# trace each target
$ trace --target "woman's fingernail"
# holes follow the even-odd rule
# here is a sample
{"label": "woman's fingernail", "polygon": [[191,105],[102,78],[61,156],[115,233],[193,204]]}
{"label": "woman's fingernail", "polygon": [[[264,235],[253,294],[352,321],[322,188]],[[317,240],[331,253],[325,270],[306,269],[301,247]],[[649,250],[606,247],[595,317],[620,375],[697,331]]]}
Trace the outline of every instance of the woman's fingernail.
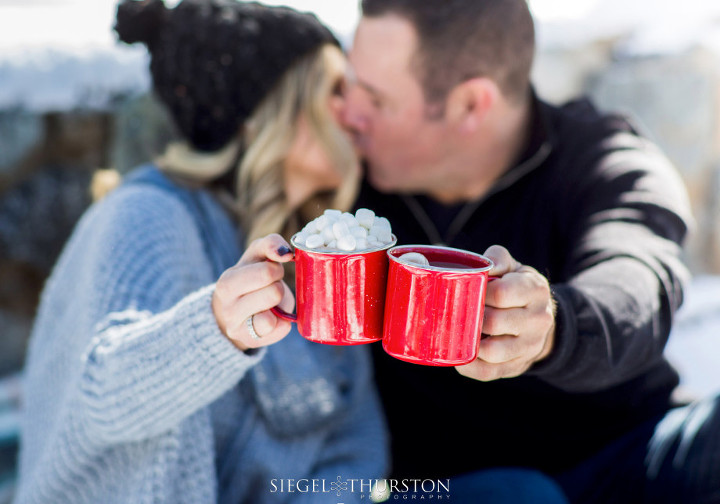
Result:
{"label": "woman's fingernail", "polygon": [[282,246],[280,246],[277,250],[277,252],[279,256],[283,256],[291,253],[292,251],[290,248],[284,245]]}

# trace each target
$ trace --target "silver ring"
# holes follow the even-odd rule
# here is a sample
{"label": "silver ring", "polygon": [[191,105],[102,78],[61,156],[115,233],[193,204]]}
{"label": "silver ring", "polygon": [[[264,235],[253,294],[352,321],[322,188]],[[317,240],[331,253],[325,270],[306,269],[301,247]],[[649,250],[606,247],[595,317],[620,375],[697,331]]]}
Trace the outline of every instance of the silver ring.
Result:
{"label": "silver ring", "polygon": [[254,314],[253,313],[246,321],[247,328],[249,333],[254,340],[261,340],[262,336],[258,335],[254,328],[253,321]]}

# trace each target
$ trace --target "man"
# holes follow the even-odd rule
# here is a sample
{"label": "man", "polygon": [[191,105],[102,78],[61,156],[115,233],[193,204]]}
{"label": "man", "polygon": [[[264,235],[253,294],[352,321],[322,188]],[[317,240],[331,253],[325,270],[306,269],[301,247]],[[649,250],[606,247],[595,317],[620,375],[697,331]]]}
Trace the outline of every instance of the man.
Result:
{"label": "man", "polygon": [[455,369],[418,366],[391,358],[375,346],[376,376],[390,422],[395,478],[433,478],[478,474],[489,466],[538,469],[560,484],[572,502],[720,502],[720,414],[717,398],[678,409],[670,397],[679,379],[662,354],[688,273],[679,258],[690,218],[684,186],[663,154],[620,117],[602,116],[585,100],[554,108],[535,97],[529,77],[534,51],[534,28],[525,0],[363,0],[363,13],[350,55],[352,70],[344,117],[367,161],[367,177],[358,204],[389,218],[400,244],[431,243],[484,252],[497,264],[491,274],[503,276],[488,286],[485,321],[477,360]]}

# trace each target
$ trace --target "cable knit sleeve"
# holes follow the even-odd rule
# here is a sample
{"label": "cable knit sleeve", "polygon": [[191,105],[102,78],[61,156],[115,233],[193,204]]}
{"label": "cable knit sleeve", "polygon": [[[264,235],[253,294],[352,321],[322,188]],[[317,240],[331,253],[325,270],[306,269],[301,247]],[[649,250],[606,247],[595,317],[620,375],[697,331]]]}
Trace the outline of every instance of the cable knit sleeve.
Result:
{"label": "cable knit sleeve", "polygon": [[213,288],[212,284],[189,295],[174,307],[158,314],[140,313],[98,333],[92,341],[89,352],[84,358],[84,370],[80,384],[81,404],[85,413],[84,420],[92,438],[107,443],[133,441],[156,435],[177,425],[185,418],[216,399],[234,385],[259,358],[261,354],[247,355],[239,351],[220,334],[210,308],[210,301]]}
{"label": "cable knit sleeve", "polygon": [[[89,441],[103,445],[144,439],[171,429],[194,412],[209,404],[237,383],[248,369],[261,358],[262,352],[243,353],[231,344],[218,328],[210,307],[215,279],[194,219],[183,202],[167,191],[151,187],[132,187],[111,196],[80,228],[61,272],[66,284],[76,264],[83,263],[82,271],[75,271],[84,288],[82,298],[83,306],[78,314],[81,323],[87,323],[91,329],[85,350],[82,354],[77,399],[72,406],[72,413],[80,418]],[[71,306],[76,307],[79,300],[73,300]],[[72,256],[83,257],[79,263]]]}

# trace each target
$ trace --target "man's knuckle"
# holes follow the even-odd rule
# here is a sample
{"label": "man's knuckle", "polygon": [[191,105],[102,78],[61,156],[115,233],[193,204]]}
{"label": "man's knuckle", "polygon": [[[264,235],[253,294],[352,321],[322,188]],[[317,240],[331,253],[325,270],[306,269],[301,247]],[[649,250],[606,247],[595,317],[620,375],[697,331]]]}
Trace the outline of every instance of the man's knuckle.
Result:
{"label": "man's knuckle", "polygon": [[503,306],[507,306],[511,295],[511,286],[506,283],[498,283],[494,292],[494,300],[497,306],[501,307]]}
{"label": "man's knuckle", "polygon": [[503,362],[505,359],[505,352],[501,345],[488,341],[482,349],[482,359],[487,362],[495,364]]}
{"label": "man's knuckle", "polygon": [[484,320],[482,329],[484,333],[489,334],[496,334],[497,324],[496,317],[492,316],[487,316]]}
{"label": "man's knuckle", "polygon": [[530,322],[531,326],[538,329],[546,330],[553,324],[554,320],[554,316],[550,308],[544,308],[540,309],[537,309],[533,311],[530,317]]}
{"label": "man's knuckle", "polygon": [[496,380],[500,377],[498,368],[494,366],[485,366],[480,376],[479,380],[484,382],[488,382]]}
{"label": "man's knuckle", "polygon": [[519,376],[523,374],[527,370],[528,366],[522,365],[516,365],[511,367],[507,367],[504,372],[502,378],[514,378]]}
{"label": "man's knuckle", "polygon": [[550,297],[550,290],[549,285],[546,279],[537,273],[534,277],[534,282],[533,291],[536,296],[546,298]]}
{"label": "man's knuckle", "polygon": [[469,378],[480,381],[485,382],[494,380],[495,371],[494,366],[482,361],[475,361],[474,365],[461,368],[460,373]]}
{"label": "man's knuckle", "polygon": [[546,327],[548,328],[552,326],[554,322],[554,316],[553,312],[551,308],[545,309],[547,310],[542,311],[540,315],[542,327]]}

